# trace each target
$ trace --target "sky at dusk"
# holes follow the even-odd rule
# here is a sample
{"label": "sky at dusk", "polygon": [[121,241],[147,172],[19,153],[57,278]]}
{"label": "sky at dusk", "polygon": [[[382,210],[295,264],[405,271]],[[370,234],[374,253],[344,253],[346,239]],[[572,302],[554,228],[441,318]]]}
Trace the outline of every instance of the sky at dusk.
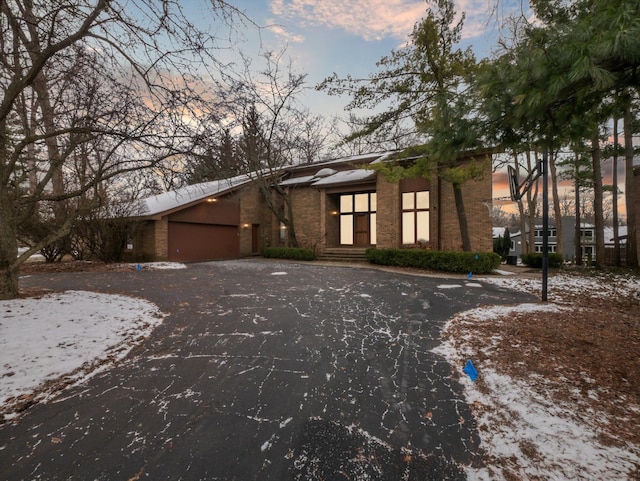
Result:
{"label": "sky at dusk", "polygon": [[[313,88],[335,72],[341,78],[351,75],[355,77],[366,77],[376,71],[376,62],[396,48],[406,43],[415,24],[426,15],[428,3],[423,0],[229,0],[230,4],[248,17],[255,25],[246,24],[235,48],[251,58],[259,59],[261,53],[280,50],[286,46],[286,57],[291,59],[294,72],[307,75],[307,90],[301,100],[312,112],[329,116],[342,115],[349,98],[331,97]],[[490,56],[496,49],[499,25],[509,14],[519,14],[523,8],[520,0],[454,0],[458,16],[465,12],[462,48],[471,46],[478,58]],[[187,15],[205,26],[211,15],[204,2],[192,2],[183,5]]]}
{"label": "sky at dusk", "polygon": [[[333,97],[315,90],[315,86],[334,73],[340,78],[350,75],[356,78],[364,78],[377,71],[376,62],[407,42],[414,25],[425,16],[429,4],[423,0],[232,0],[228,1],[251,21],[242,28],[235,47],[226,54],[234,56],[238,50],[255,61],[258,67],[261,54],[270,51],[279,51],[286,47],[285,58],[291,59],[293,72],[307,75],[306,90],[299,100],[315,114],[322,114],[329,118],[335,116],[346,117],[345,107],[350,99],[346,97]],[[522,16],[528,19],[533,19],[526,0],[454,0],[458,17],[464,12],[465,18],[460,48],[471,47],[478,58],[490,57],[498,51],[499,26],[510,16]],[[494,175],[494,199],[506,199],[499,203],[509,212],[517,210],[515,203],[508,201],[509,193],[506,173],[501,171]],[[212,17],[205,3],[189,2],[184,5],[187,14],[205,24]],[[605,183],[611,183],[611,161],[602,163]],[[561,191],[572,191],[572,186],[565,182],[561,185]],[[622,183],[624,170],[621,166],[619,174]]]}

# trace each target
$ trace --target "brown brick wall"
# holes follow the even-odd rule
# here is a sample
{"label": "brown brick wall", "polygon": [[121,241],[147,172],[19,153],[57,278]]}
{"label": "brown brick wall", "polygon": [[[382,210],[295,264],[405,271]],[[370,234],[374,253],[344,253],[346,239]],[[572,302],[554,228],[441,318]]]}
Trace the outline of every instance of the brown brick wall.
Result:
{"label": "brown brick wall", "polygon": [[239,231],[240,239],[240,256],[247,256],[252,254],[253,246],[253,225],[259,225],[258,231],[259,239],[258,245],[259,251],[263,247],[271,244],[272,216],[268,208],[265,200],[259,188],[256,184],[250,184],[239,191],[232,196],[233,201],[240,202],[240,227]]}
{"label": "brown brick wall", "polygon": [[[464,203],[472,249],[474,251],[488,252],[492,251],[492,234],[490,212],[492,193],[490,172],[481,180],[469,181],[464,184],[462,189]],[[456,210],[453,188],[449,182],[441,182],[440,209],[440,227],[442,231],[440,237],[440,250],[462,250],[462,243],[458,218]],[[437,236],[438,225],[433,234]],[[437,187],[435,194],[437,203]]]}
{"label": "brown brick wall", "polygon": [[400,195],[399,184],[396,182],[389,182],[380,173],[377,177],[376,192],[377,190],[376,241],[376,248],[397,248],[401,246],[400,227]]}
{"label": "brown brick wall", "polygon": [[154,223],[154,253],[153,258],[157,261],[166,261],[168,258],[168,216],[163,216],[162,218]]}
{"label": "brown brick wall", "polygon": [[323,233],[321,229],[322,225],[326,223],[325,213],[321,208],[321,198],[325,193],[315,188],[297,188],[290,190],[290,197],[294,210],[294,224],[297,241],[300,247],[307,248],[318,251],[321,249],[324,242]]}
{"label": "brown brick wall", "polygon": [[[490,212],[492,193],[491,164],[487,161],[482,179],[467,182],[463,186],[463,195],[470,234],[472,251],[491,252],[493,248]],[[439,182],[434,177],[430,183],[430,248],[441,250],[462,250],[462,244],[452,185],[443,181]],[[402,247],[401,230],[401,196],[398,183],[391,183],[379,174],[377,182],[377,248],[395,248]],[[438,192],[439,187],[441,190],[439,199]]]}
{"label": "brown brick wall", "polygon": [[339,212],[340,208],[339,203],[340,198],[338,194],[327,194],[322,191],[325,201],[325,233],[324,242],[322,243],[323,250],[326,248],[338,247],[340,244],[340,217]]}

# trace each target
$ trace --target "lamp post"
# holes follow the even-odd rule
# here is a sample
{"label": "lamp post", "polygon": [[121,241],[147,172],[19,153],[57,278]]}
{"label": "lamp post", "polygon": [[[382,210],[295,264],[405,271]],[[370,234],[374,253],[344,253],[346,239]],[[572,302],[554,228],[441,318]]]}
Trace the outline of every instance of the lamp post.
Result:
{"label": "lamp post", "polygon": [[548,258],[548,249],[549,225],[548,213],[549,209],[548,186],[548,149],[545,147],[540,167],[540,171],[542,172],[543,188],[543,210],[542,214],[543,226],[542,262],[542,292],[541,297],[543,302],[547,302],[548,280],[548,267],[549,263]]}

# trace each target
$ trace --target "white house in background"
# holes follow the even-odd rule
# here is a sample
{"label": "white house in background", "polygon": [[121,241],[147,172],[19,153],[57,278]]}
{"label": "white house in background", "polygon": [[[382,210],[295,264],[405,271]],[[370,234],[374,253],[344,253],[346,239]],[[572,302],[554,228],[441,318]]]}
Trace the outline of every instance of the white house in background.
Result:
{"label": "white house in background", "polygon": [[[572,260],[575,256],[575,218],[571,217],[562,218],[563,226],[563,252],[561,253],[566,260]],[[595,226],[587,223],[581,223],[581,236],[580,241],[581,247],[582,259],[595,259],[596,250],[595,247]],[[528,242],[528,234],[523,240],[521,231],[510,234],[511,242],[511,247],[509,252],[509,256],[513,256],[520,257],[524,250],[525,243]],[[548,252],[553,253],[557,253],[557,230],[555,225],[551,220],[548,235]],[[541,225],[536,225],[534,233],[534,244],[533,252],[542,253],[543,237],[544,232]],[[604,232],[605,244],[605,248],[612,250],[614,246],[613,227],[605,227]],[[621,246],[625,246],[627,230],[626,226],[619,226],[619,234]]]}

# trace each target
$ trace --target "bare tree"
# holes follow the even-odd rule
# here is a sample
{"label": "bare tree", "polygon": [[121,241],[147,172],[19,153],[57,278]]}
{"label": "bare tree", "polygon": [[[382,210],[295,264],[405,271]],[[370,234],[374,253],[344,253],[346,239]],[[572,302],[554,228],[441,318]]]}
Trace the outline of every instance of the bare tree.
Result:
{"label": "bare tree", "polygon": [[[4,93],[0,102],[0,268],[0,299],[18,296],[18,268],[31,254],[67,235],[79,210],[89,198],[96,198],[101,188],[129,172],[158,166],[163,160],[192,149],[192,136],[198,128],[197,118],[217,107],[207,95],[197,70],[201,65],[216,66],[215,52],[219,39],[197,29],[185,18],[179,0],[81,0],[58,2],[46,0],[7,0],[0,3],[0,84]],[[18,226],[35,217],[42,219],[46,211],[56,227],[34,240],[25,254],[18,256]],[[221,0],[210,0],[211,14],[230,28],[238,12]]]}
{"label": "bare tree", "polygon": [[323,148],[323,130],[318,125],[319,120],[309,116],[308,110],[298,104],[298,97],[304,88],[306,75],[294,72],[290,63],[285,62],[285,49],[277,52],[267,52],[263,55],[264,67],[255,73],[251,62],[245,59],[245,69],[242,77],[226,79],[230,86],[231,109],[235,109],[235,118],[241,122],[242,135],[239,141],[239,155],[245,171],[259,188],[269,209],[286,229],[288,246],[298,247],[295,229],[295,221],[288,189],[279,182],[285,168],[309,159]]}

